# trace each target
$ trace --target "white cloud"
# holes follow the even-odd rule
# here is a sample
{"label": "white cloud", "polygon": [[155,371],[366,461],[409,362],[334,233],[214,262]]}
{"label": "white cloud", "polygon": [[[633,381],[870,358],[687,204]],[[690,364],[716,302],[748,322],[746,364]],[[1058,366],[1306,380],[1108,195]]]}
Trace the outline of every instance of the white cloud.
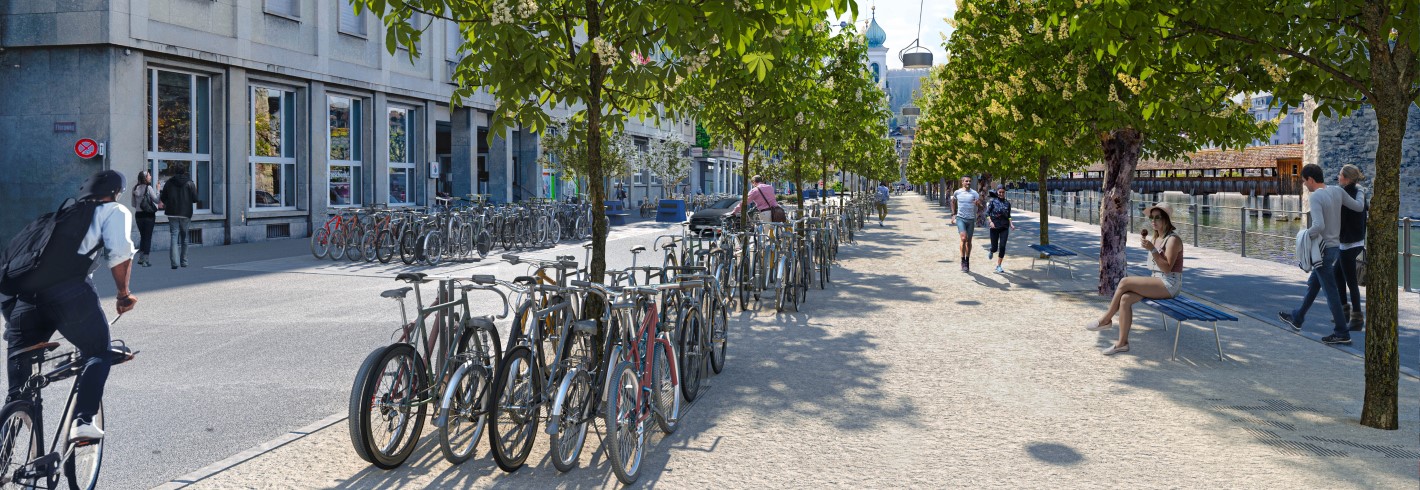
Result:
{"label": "white cloud", "polygon": [[[890,69],[901,68],[902,64],[897,54],[917,37],[919,7],[926,7],[921,17],[921,45],[933,52],[934,63],[941,64],[945,61],[944,35],[949,35],[952,30],[944,20],[955,14],[955,2],[936,0],[931,2],[904,0],[870,0],[865,2],[859,2],[859,17],[856,22],[856,30],[861,34],[865,29],[865,24],[872,15],[872,7],[876,5],[877,21],[887,34],[887,39],[883,47],[889,48],[888,65]],[[847,14],[832,22],[853,21]]]}

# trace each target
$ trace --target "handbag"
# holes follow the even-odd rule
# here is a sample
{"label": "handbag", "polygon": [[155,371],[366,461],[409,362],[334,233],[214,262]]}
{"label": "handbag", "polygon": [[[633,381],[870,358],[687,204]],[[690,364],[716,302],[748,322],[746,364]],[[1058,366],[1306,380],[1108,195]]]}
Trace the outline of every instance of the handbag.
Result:
{"label": "handbag", "polygon": [[777,223],[787,223],[787,214],[785,210],[781,207],[774,207],[770,209],[771,215],[771,221]]}
{"label": "handbag", "polygon": [[139,211],[143,213],[154,214],[158,211],[158,207],[154,202],[154,200],[149,191],[150,187],[145,185],[140,187],[142,190],[138,205]]}

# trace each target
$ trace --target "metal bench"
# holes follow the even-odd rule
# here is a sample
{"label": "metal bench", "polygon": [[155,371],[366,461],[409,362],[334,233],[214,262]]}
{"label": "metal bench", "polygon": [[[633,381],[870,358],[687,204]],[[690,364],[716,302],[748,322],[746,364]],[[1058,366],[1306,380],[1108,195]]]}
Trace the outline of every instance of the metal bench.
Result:
{"label": "metal bench", "polygon": [[[1076,257],[1078,253],[1060,246],[1051,244],[1042,245],[1038,244],[1033,244],[1028,246],[1036,251],[1047,259],[1049,265],[1047,273],[1053,270],[1053,267],[1058,258],[1062,258],[1064,263],[1067,265],[1072,279],[1074,278],[1073,271],[1074,268],[1073,261],[1070,257]],[[1035,266],[1035,261],[1039,256],[1032,258],[1032,270]]]}
{"label": "metal bench", "polygon": [[1165,299],[1145,299],[1141,303],[1152,307],[1159,311],[1166,330],[1168,330],[1168,318],[1173,318],[1175,322],[1175,340],[1172,359],[1176,360],[1179,339],[1183,322],[1188,321],[1196,321],[1211,322],[1214,333],[1220,361],[1225,359],[1222,349],[1217,325],[1218,321],[1238,321],[1238,317],[1232,315],[1190,299],[1180,296],[1175,298]]}

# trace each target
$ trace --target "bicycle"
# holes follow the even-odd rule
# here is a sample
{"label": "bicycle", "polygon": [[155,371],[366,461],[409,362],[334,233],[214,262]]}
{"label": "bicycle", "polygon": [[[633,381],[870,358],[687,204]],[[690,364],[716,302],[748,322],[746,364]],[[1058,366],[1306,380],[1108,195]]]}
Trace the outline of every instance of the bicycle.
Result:
{"label": "bicycle", "polygon": [[670,434],[678,428],[680,404],[676,354],[666,325],[658,321],[657,302],[651,299],[663,290],[702,286],[694,280],[680,283],[625,289],[634,296],[633,307],[627,309],[631,318],[622,320],[609,335],[616,339],[611,353],[607,358],[610,366],[607,383],[609,396],[605,397],[603,414],[606,426],[608,460],[619,481],[630,486],[638,479],[646,441],[647,425],[653,418],[663,433]]}
{"label": "bicycle", "polygon": [[[460,464],[471,457],[487,421],[487,396],[498,358],[482,351],[466,351],[454,357],[459,366],[450,377],[440,405],[439,415],[434,423],[438,429],[441,451],[447,460],[454,464]],[[466,293],[472,290],[482,290],[496,293],[502,301],[504,312],[500,315],[486,315],[468,318],[469,324],[474,328],[493,332],[496,340],[495,320],[507,318],[510,312],[508,296],[495,286],[502,284],[511,288],[507,283],[499,283],[492,275],[473,275],[470,281],[475,284],[459,286]]]}
{"label": "bicycle", "polygon": [[[0,411],[0,488],[56,488],[62,476],[72,490],[86,490],[95,489],[101,468],[104,444],[104,439],[70,441],[69,436],[79,384],[73,382],[63,410],[63,416],[45,453],[42,389],[53,384],[79,375],[85,367],[77,350],[48,356],[61,345],[56,342],[46,342],[12,352],[8,357],[31,374],[23,386],[11,392],[8,401]],[[133,359],[138,352],[130,349],[120,340],[113,340],[109,352],[114,366]],[[102,431],[104,422],[103,409],[101,404],[91,423]],[[44,372],[41,366],[52,361],[59,361],[50,371]]]}

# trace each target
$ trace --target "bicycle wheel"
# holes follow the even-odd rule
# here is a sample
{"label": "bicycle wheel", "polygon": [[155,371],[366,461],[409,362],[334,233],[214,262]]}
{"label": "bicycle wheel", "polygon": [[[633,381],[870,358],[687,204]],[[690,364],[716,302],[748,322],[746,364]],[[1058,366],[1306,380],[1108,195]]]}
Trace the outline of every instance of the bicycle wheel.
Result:
{"label": "bicycle wheel", "polygon": [[451,378],[444,397],[446,412],[438,433],[441,452],[448,461],[454,464],[461,464],[472,457],[487,421],[486,405],[484,395],[489,388],[489,372],[472,360],[463,363]]}
{"label": "bicycle wheel", "polygon": [[392,260],[399,247],[394,233],[390,230],[386,229],[378,232],[375,242],[376,258],[380,263],[387,264]]}
{"label": "bicycle wheel", "polygon": [[426,404],[416,402],[427,388],[427,373],[423,361],[412,346],[401,342],[376,350],[369,355],[357,374],[349,406],[350,433],[357,453],[361,458],[382,469],[391,469],[402,465],[412,452],[421,434],[425,418]]}
{"label": "bicycle wheel", "polygon": [[638,479],[645,441],[644,420],[640,418],[639,397],[640,384],[639,379],[630,362],[622,361],[616,363],[614,368],[608,372],[607,387],[608,392],[604,402],[604,412],[608,461],[619,481],[627,485],[633,484]]}
{"label": "bicycle wheel", "polygon": [[[92,490],[96,488],[102,462],[104,439],[93,440],[67,443],[65,447],[63,466],[63,472],[70,490]],[[91,422],[96,427],[102,430],[104,426],[103,406],[100,405]]]}
{"label": "bicycle wheel", "polygon": [[570,371],[564,376],[556,409],[555,430],[550,436],[550,450],[554,467],[560,472],[568,472],[576,467],[587,436],[589,418],[592,413],[593,392],[592,375],[589,371],[579,369]]}
{"label": "bicycle wheel", "polygon": [[7,489],[12,488],[54,488],[56,480],[30,476],[22,477],[16,473],[31,461],[39,457],[43,451],[40,430],[36,423],[34,406],[28,400],[18,400],[6,404],[0,411],[0,473],[0,485]]}
{"label": "bicycle wheel", "polygon": [[436,230],[428,233],[423,237],[420,249],[422,250],[424,262],[428,265],[433,266],[437,266],[443,259],[445,242],[443,233]]}
{"label": "bicycle wheel", "polygon": [[514,472],[521,468],[525,463],[537,434],[539,412],[538,397],[542,390],[542,380],[538,374],[531,351],[525,346],[519,346],[510,350],[500,363],[489,400],[488,435],[494,457],[499,467],[506,472]]}
{"label": "bicycle wheel", "polygon": [[360,261],[364,258],[365,248],[365,233],[363,227],[355,227],[347,236],[347,242],[346,259],[352,262]]}
{"label": "bicycle wheel", "polygon": [[349,227],[338,227],[332,234],[329,242],[330,246],[328,257],[336,261],[344,259],[349,242],[348,233],[349,235]]}
{"label": "bicycle wheel", "polygon": [[419,254],[420,236],[415,230],[413,226],[406,227],[400,235],[399,246],[400,260],[407,265],[413,265],[420,258]]}
{"label": "bicycle wheel", "polygon": [[698,308],[688,308],[680,315],[677,339],[677,350],[680,354],[679,359],[680,388],[685,400],[694,402],[698,395],[704,373],[706,348],[707,340]]}
{"label": "bicycle wheel", "polygon": [[709,330],[710,344],[709,356],[711,368],[716,375],[723,371],[726,358],[728,326],[728,305],[715,299],[710,309],[710,326]]}
{"label": "bicycle wheel", "polygon": [[361,240],[361,256],[365,262],[372,262],[376,260],[378,253],[377,244],[378,246],[378,234],[374,229],[365,231]]}
{"label": "bicycle wheel", "polygon": [[318,229],[311,235],[310,244],[310,251],[316,259],[323,259],[328,256],[330,251],[331,239],[331,233],[328,227],[323,227]]}
{"label": "bicycle wheel", "polygon": [[652,342],[652,356],[651,390],[650,395],[654,418],[663,433],[671,435],[678,427],[681,396],[679,387],[681,378],[671,371],[677,366],[677,355],[667,333],[662,333],[658,337],[666,342]]}

